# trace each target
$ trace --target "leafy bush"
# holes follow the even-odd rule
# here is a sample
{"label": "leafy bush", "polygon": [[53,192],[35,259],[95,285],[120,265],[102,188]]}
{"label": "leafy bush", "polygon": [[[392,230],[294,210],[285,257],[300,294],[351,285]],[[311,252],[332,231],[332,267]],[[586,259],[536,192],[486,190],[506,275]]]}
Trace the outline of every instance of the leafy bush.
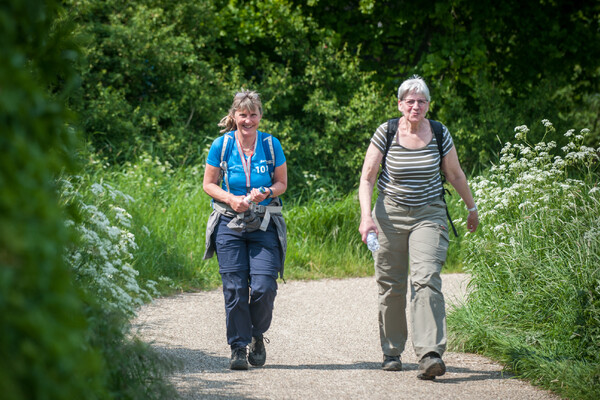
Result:
{"label": "leafy bush", "polygon": [[54,179],[61,170],[74,170],[74,163],[69,151],[75,143],[74,133],[64,127],[71,117],[64,105],[64,100],[78,79],[70,63],[77,53],[66,26],[56,19],[60,11],[57,1],[31,1],[7,0],[0,7],[0,94],[0,148],[2,152],[0,159],[0,392],[6,400],[42,399],[108,398],[103,382],[105,377],[99,354],[87,341],[88,328],[79,294],[72,284],[71,272],[63,260],[63,250],[70,238],[64,225],[62,211],[58,204]]}
{"label": "leafy bush", "polygon": [[[448,125],[455,139],[461,162],[467,171],[479,171],[493,158],[512,129],[512,122],[551,115],[558,125],[571,126],[576,121],[588,122],[592,130],[588,145],[599,144],[598,95],[600,49],[595,8],[589,4],[577,9],[568,1],[523,3],[515,0],[502,3],[433,0],[427,14],[403,1],[394,2],[356,1],[252,0],[241,3],[212,0],[153,1],[135,0],[124,6],[121,1],[69,0],[65,2],[84,40],[86,60],[81,65],[82,86],[70,104],[80,115],[81,127],[93,149],[111,163],[135,160],[146,152],[176,166],[203,164],[209,143],[218,135],[217,121],[227,112],[233,94],[243,86],[258,90],[263,95],[265,115],[262,128],[280,138],[288,155],[291,192],[310,192],[308,175],[343,196],[357,187],[361,163],[369,138],[380,123],[397,114],[396,95],[398,84],[415,72],[425,77],[432,91],[431,116]],[[525,7],[529,11],[526,22],[518,11]],[[513,37],[529,37],[530,41],[515,41]]]}
{"label": "leafy bush", "polygon": [[490,355],[504,361],[510,370],[571,398],[595,398],[600,388],[600,307],[600,224],[599,150],[584,145],[587,128],[576,134],[572,129],[564,134],[570,143],[558,149],[554,140],[556,130],[549,121],[544,120],[546,140],[533,145],[528,142],[529,129],[525,126],[515,127],[517,144],[505,144],[499,164],[492,167],[488,175],[479,177],[472,184],[480,210],[481,231],[470,239],[466,246],[468,253],[466,269],[472,274],[471,292],[467,303],[461,306],[450,315],[453,348]]}
{"label": "leafy bush", "polygon": [[135,315],[136,308],[158,295],[155,281],[139,279],[139,273],[132,265],[138,261],[136,238],[131,232],[132,217],[127,210],[134,205],[134,198],[104,183],[94,183],[79,176],[63,177],[60,183],[61,200],[65,207],[77,211],[77,218],[67,220],[65,224],[71,228],[74,238],[65,255],[65,259],[72,269],[74,283],[84,295],[87,304],[86,315],[89,325],[88,337],[91,345],[100,351],[107,374],[106,387],[114,398],[137,399],[152,399],[177,398],[176,393],[166,377],[176,367],[172,360],[163,358],[147,344],[140,341],[131,333],[129,319]]}
{"label": "leafy bush", "polygon": [[345,45],[351,54],[358,50],[362,70],[378,72],[373,77],[391,97],[402,81],[414,73],[421,75],[427,80],[432,95],[431,116],[447,124],[458,144],[459,158],[466,169],[478,171],[486,167],[505,141],[509,140],[514,121],[538,120],[548,116],[561,128],[581,124],[592,129],[588,145],[600,145],[600,121],[598,112],[600,43],[598,8],[592,1],[575,4],[571,0],[533,1],[506,0],[501,3],[491,0],[474,1],[466,0],[431,0],[416,8],[411,1],[291,0],[302,8],[304,15],[313,19],[320,28],[335,31],[333,45],[339,48]]}
{"label": "leafy bush", "polygon": [[[9,1],[0,6],[0,55],[4,62],[0,63],[0,146],[2,153],[0,160],[0,392],[6,400],[54,399],[173,398],[172,388],[166,383],[165,373],[171,365],[143,344],[128,336],[126,310],[131,310],[135,301],[122,301],[124,293],[110,292],[120,288],[106,278],[103,282],[91,273],[93,269],[106,267],[108,262],[118,266],[122,286],[128,294],[140,295],[131,276],[134,272],[126,266],[128,251],[133,247],[123,228],[124,218],[118,230],[114,224],[104,226],[91,216],[99,217],[101,212],[92,205],[83,205],[84,212],[81,216],[74,207],[64,207],[59,201],[56,179],[59,175],[76,173],[77,167],[74,156],[77,143],[75,131],[67,126],[74,118],[65,105],[79,79],[72,64],[78,58],[77,47],[71,35],[72,29],[56,1]],[[73,231],[66,226],[65,219],[81,229],[84,239],[77,241]],[[114,308],[106,307],[105,298],[113,303]],[[66,262],[67,258],[74,262],[74,269]],[[106,241],[117,245],[107,247]],[[75,242],[83,248],[74,247]]]}
{"label": "leafy bush", "polygon": [[135,162],[143,153],[158,157],[174,166],[203,165],[209,144],[219,135],[218,121],[228,112],[235,91],[244,86],[260,91],[264,104],[264,116],[261,128],[281,139],[289,161],[291,191],[307,189],[304,171],[312,172],[327,185],[340,187],[343,193],[355,186],[369,138],[386,112],[382,104],[394,104],[393,97],[385,96],[378,85],[372,84],[372,75],[361,71],[358,55],[331,45],[331,32],[321,29],[297,7],[284,0],[255,1],[223,4],[215,1],[132,1],[124,8],[121,1],[67,1],[82,36],[87,37],[85,45],[86,61],[81,65],[82,85],[78,96],[70,102],[79,115],[81,127],[94,151],[111,163]]}

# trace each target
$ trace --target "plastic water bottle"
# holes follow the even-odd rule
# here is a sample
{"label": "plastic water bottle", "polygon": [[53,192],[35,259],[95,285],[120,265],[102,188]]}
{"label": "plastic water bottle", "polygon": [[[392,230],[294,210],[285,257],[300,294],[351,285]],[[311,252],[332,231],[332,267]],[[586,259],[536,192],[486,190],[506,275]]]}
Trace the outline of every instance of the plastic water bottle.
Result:
{"label": "plastic water bottle", "polygon": [[375,251],[379,250],[380,247],[378,239],[376,232],[372,231],[370,231],[367,236],[367,245],[370,251],[374,252]]}

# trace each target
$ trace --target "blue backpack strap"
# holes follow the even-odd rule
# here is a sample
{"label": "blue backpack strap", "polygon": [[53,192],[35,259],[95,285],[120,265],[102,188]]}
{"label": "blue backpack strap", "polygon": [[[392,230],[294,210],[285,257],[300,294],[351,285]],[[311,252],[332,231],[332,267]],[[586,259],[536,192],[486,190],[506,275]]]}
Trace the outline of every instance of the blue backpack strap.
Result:
{"label": "blue backpack strap", "polygon": [[273,144],[273,137],[269,133],[262,133],[262,143],[267,165],[271,179],[272,180],[274,176],[275,162],[275,154]]}
{"label": "blue backpack strap", "polygon": [[228,160],[231,153],[234,141],[234,137],[232,132],[228,132],[223,135],[223,143],[221,153],[220,163],[221,173],[221,177],[224,181],[228,192],[230,192],[228,181],[228,165],[226,160]]}

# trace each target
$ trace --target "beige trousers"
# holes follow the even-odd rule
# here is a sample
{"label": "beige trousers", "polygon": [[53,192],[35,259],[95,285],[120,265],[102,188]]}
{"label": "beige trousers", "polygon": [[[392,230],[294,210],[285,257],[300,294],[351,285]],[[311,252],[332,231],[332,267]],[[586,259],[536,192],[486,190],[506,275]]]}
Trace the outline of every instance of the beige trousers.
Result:
{"label": "beige trousers", "polygon": [[407,283],[409,276],[409,258],[410,265],[412,341],[413,347],[419,359],[429,352],[434,351],[441,356],[446,348],[446,322],[444,297],[441,291],[442,283],[440,273],[445,260],[449,243],[445,203],[441,199],[424,206],[413,207],[401,205],[380,193],[373,211],[373,215],[379,230],[380,250],[374,253],[375,265],[375,275],[378,286],[380,339],[383,353],[387,355],[399,355],[404,351],[408,333],[406,313]]}

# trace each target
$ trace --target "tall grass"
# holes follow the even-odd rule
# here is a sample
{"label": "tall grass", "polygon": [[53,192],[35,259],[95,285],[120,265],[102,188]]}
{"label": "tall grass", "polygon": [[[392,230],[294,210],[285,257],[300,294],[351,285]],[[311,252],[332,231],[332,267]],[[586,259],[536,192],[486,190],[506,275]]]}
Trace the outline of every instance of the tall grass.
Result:
{"label": "tall grass", "polygon": [[138,247],[134,263],[135,268],[139,271],[141,279],[151,279],[157,282],[157,289],[163,293],[201,288],[214,287],[219,281],[217,260],[203,261],[205,224],[211,210],[209,200],[202,189],[202,169],[196,167],[173,169],[169,163],[144,155],[135,164],[129,163],[119,167],[112,167],[105,164],[95,163],[95,168],[90,170],[88,179],[96,181],[109,183],[125,193],[130,194],[134,200],[128,210],[132,217],[131,231],[135,236]]}
{"label": "tall grass", "polygon": [[[156,288],[162,293],[211,288],[221,285],[216,256],[209,260],[203,260],[206,221],[211,211],[210,199],[202,190],[203,166],[173,168],[167,163],[146,155],[133,162],[121,167],[113,167],[97,162],[85,179],[94,182],[108,184],[134,198],[127,210],[131,215],[131,225],[129,229],[135,237],[138,248],[132,265],[138,271],[140,280],[151,280],[157,282]],[[373,258],[361,239],[358,230],[360,219],[360,209],[356,192],[341,195],[333,189],[322,188],[315,190],[313,198],[295,199],[293,187],[284,196],[284,214],[288,230],[288,248],[285,266],[285,279],[308,279],[368,276],[373,274]],[[452,239],[446,271],[456,271],[462,268],[458,250],[460,239]],[[448,197],[453,216],[460,223],[460,215],[465,213],[463,204],[453,197]]]}
{"label": "tall grass", "polygon": [[[488,175],[477,178],[473,185],[480,210],[481,231],[465,245],[469,261],[466,268],[472,274],[471,293],[467,301],[448,316],[453,349],[482,353],[502,361],[510,371],[570,398],[596,399],[600,390],[600,200],[597,150],[582,146],[586,129],[580,135],[570,131],[565,134],[572,141],[557,152],[554,141],[531,144],[527,141],[528,127],[516,127],[517,144],[506,143],[499,165],[493,167]],[[557,134],[549,121],[543,121],[548,139]]]}

